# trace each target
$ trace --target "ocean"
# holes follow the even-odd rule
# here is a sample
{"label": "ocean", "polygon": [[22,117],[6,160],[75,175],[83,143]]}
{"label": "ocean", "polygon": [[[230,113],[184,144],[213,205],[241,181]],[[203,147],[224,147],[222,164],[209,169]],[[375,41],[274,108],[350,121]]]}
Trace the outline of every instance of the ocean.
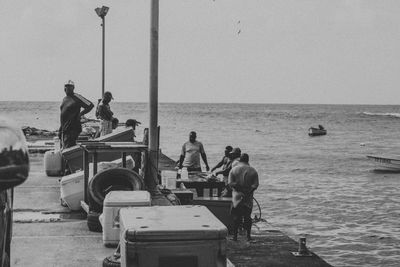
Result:
{"label": "ocean", "polygon": [[[254,195],[262,206],[262,217],[275,227],[296,240],[304,236],[310,249],[334,266],[398,266],[400,259],[400,173],[377,172],[365,156],[369,154],[400,154],[400,108],[396,106],[358,105],[305,105],[283,104],[244,104],[160,103],[159,107],[160,147],[165,155],[177,160],[183,143],[188,140],[189,131],[196,131],[198,138],[204,145],[210,166],[215,165],[223,155],[225,146],[241,147],[242,152],[250,154],[250,164],[258,170],[260,177],[260,186]],[[0,102],[0,115],[12,117],[18,124],[55,131],[58,127],[60,102]],[[141,140],[143,130],[149,122],[147,103],[120,103],[112,102],[110,106],[121,123],[131,117],[143,123],[137,128],[137,138]],[[326,136],[308,137],[308,127],[322,125],[329,131]],[[94,110],[87,116],[94,119]]]}

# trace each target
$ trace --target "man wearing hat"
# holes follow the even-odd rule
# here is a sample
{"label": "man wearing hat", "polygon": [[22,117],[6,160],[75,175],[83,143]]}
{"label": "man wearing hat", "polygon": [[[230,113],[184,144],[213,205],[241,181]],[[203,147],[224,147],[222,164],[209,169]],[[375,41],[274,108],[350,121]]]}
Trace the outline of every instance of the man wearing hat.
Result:
{"label": "man wearing hat", "polygon": [[97,114],[96,114],[101,121],[101,127],[100,132],[101,136],[111,133],[113,128],[112,127],[113,113],[110,108],[109,104],[113,98],[113,97],[111,93],[112,92],[106,91],[103,96],[102,102],[98,105],[97,110]]}
{"label": "man wearing hat", "polygon": [[196,136],[196,132],[192,131],[189,136],[189,141],[183,144],[181,152],[181,154],[179,162],[179,168],[186,167],[189,172],[192,171],[202,171],[200,163],[200,155],[203,160],[206,166],[206,170],[209,171],[209,166],[207,161],[207,157],[202,143],[196,140],[197,134]]}
{"label": "man wearing hat", "polygon": [[244,153],[240,156],[238,164],[230,171],[228,179],[229,183],[228,185],[232,190],[232,203],[231,214],[233,218],[233,240],[237,242],[238,229],[243,219],[243,225],[246,231],[248,241],[252,240],[251,239],[251,231],[252,221],[251,216],[253,205],[253,195],[254,191],[258,188],[259,184],[259,179],[257,171],[249,165],[249,158],[248,154]]}
{"label": "man wearing hat", "polygon": [[80,120],[82,116],[91,111],[94,106],[92,102],[82,96],[73,92],[75,87],[73,81],[69,80],[64,86],[65,96],[60,107],[61,112],[60,119],[60,123],[59,136],[62,144],[62,148],[66,148],[71,147],[76,145],[76,141],[78,137],[82,130],[81,124]]}

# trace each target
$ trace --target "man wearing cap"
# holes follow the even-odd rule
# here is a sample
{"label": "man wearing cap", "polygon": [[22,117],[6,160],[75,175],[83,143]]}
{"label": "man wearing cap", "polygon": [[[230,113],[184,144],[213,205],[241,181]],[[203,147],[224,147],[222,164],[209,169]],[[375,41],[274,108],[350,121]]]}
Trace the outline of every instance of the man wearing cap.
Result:
{"label": "man wearing cap", "polygon": [[102,101],[98,106],[97,111],[98,118],[101,119],[101,127],[100,132],[101,136],[111,133],[113,128],[112,127],[113,113],[110,108],[109,104],[113,98],[111,92],[107,91],[104,94]]}
{"label": "man wearing cap", "polygon": [[258,188],[259,184],[259,179],[257,171],[249,165],[249,158],[248,154],[244,153],[240,156],[238,164],[230,171],[228,179],[229,183],[228,185],[232,190],[232,203],[231,214],[233,218],[233,240],[237,242],[238,229],[243,219],[243,225],[246,231],[248,241],[252,240],[251,239],[251,231],[252,221],[251,216],[253,205],[253,195],[254,191]]}
{"label": "man wearing cap", "polygon": [[181,154],[179,162],[179,168],[186,167],[189,172],[192,171],[202,171],[200,161],[200,155],[203,160],[206,166],[206,170],[209,171],[209,166],[207,161],[207,157],[202,143],[198,141],[196,141],[196,136],[197,138],[196,132],[192,131],[189,136],[189,141],[183,144],[181,152]]}
{"label": "man wearing cap", "polygon": [[224,153],[224,155],[220,162],[217,163],[211,170],[211,172],[221,167],[223,168],[221,170],[216,172],[215,174],[216,176],[220,174],[224,175],[223,176],[223,179],[226,185],[227,183],[228,175],[230,170],[231,169],[229,169],[231,161],[230,157],[230,153],[232,150],[233,149],[232,146],[226,146]]}
{"label": "man wearing cap", "polygon": [[64,98],[60,107],[61,112],[60,119],[60,123],[59,136],[61,140],[62,144],[62,148],[66,148],[71,147],[76,145],[76,141],[78,137],[82,130],[82,128],[80,120],[82,116],[91,111],[94,106],[93,103],[88,100],[82,96],[78,94],[74,93],[74,82],[70,80],[65,83],[64,90],[66,95]]}

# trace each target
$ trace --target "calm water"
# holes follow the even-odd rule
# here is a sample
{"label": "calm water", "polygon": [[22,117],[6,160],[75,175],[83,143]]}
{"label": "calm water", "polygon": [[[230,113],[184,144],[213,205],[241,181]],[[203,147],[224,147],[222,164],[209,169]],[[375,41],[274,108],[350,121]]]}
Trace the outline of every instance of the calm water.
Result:
{"label": "calm water", "polygon": [[[174,159],[178,159],[181,146],[188,138],[189,131],[194,130],[198,132],[198,140],[204,144],[210,165],[214,165],[220,158],[226,145],[237,146],[250,155],[250,162],[259,172],[261,178],[260,185],[255,196],[262,205],[263,216],[271,224],[297,240],[301,236],[307,236],[307,246],[334,266],[398,266],[400,259],[400,196],[400,173],[378,173],[373,171],[373,166],[366,158],[366,154],[400,154],[400,110],[397,106],[306,105],[247,104],[159,104],[159,123],[161,127],[160,145],[163,152]],[[53,130],[58,128],[59,102],[0,102],[0,113],[13,117],[18,123],[44,129]],[[112,103],[112,109],[121,122],[133,117],[143,123],[137,132],[140,140],[142,129],[148,125],[147,103]],[[307,133],[308,127],[323,124],[328,131],[328,135],[320,137],[309,137]],[[92,111],[88,117],[95,117]]]}

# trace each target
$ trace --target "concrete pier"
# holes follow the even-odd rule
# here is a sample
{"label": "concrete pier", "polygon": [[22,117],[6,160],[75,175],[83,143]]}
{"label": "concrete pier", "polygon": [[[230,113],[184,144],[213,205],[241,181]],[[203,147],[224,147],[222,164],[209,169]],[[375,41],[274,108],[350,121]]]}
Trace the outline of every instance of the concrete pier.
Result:
{"label": "concrete pier", "polygon": [[[43,167],[43,154],[31,154],[31,168],[29,177],[25,183],[14,189],[14,215],[13,236],[11,252],[11,266],[102,266],[103,259],[114,252],[114,248],[107,248],[103,245],[101,233],[89,232],[84,212],[72,212],[67,208],[60,205],[59,177],[47,177]],[[259,222],[253,228],[254,241],[246,242],[244,236],[239,236],[239,242],[228,241],[227,255],[231,262],[236,266],[331,266],[322,259],[313,253],[311,257],[294,257],[291,252],[298,250],[298,243],[264,222]],[[164,155],[160,157],[160,169],[169,169],[174,167],[175,162]]]}

